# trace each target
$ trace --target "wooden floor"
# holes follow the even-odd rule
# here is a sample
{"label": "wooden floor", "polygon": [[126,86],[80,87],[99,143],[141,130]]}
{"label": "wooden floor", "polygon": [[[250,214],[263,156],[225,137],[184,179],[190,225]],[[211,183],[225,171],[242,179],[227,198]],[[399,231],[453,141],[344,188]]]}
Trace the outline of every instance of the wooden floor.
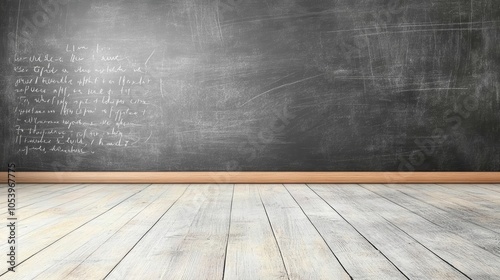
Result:
{"label": "wooden floor", "polygon": [[[500,185],[17,185],[17,242],[18,248],[16,273],[7,272],[8,228],[2,225],[0,232],[1,279],[252,279],[488,279],[500,279]],[[6,185],[1,186],[0,210],[3,221],[7,224]]]}

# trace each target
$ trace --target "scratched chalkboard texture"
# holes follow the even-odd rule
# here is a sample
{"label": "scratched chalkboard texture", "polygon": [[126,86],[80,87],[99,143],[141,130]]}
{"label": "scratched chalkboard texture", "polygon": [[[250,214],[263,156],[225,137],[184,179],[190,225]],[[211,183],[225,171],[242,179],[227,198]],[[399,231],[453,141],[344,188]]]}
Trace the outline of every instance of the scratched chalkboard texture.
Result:
{"label": "scratched chalkboard texture", "polygon": [[6,171],[8,162],[15,163],[18,171],[397,171],[500,171],[500,7],[497,0],[432,0],[420,1],[386,0],[85,0],[1,0],[1,112],[2,170]]}

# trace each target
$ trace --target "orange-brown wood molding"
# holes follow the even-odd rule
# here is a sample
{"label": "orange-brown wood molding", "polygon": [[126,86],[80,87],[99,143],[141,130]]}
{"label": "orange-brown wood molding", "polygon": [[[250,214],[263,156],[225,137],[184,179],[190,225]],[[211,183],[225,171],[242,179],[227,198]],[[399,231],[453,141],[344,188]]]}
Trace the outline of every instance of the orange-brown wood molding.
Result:
{"label": "orange-brown wood molding", "polygon": [[[177,183],[215,183],[219,184],[232,183],[262,184],[267,183],[500,183],[500,172],[15,172],[15,183],[130,183],[158,183],[162,184]],[[8,172],[0,172],[0,182],[6,183]]]}

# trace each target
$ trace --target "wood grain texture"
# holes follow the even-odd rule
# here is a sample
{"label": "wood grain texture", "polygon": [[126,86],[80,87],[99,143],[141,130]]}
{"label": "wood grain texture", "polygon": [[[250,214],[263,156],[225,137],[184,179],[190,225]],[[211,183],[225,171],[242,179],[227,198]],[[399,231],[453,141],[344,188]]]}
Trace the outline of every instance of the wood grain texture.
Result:
{"label": "wood grain texture", "polygon": [[335,192],[350,196],[353,200],[362,199],[367,201],[360,207],[367,213],[371,213],[375,215],[379,215],[388,222],[407,234],[416,242],[423,245],[434,254],[448,263],[462,273],[473,279],[500,279],[500,257],[487,251],[468,240],[448,231],[438,224],[433,223],[422,217],[414,213],[379,196],[374,196],[372,192],[359,186],[352,186],[351,189],[336,187]]}
{"label": "wood grain texture", "polygon": [[284,187],[283,185],[263,185],[259,187],[259,191],[276,239],[282,253],[284,263],[288,273],[289,279],[297,280],[306,279],[351,279],[349,275],[325,242],[321,236],[298,205]]}
{"label": "wood grain texture", "polygon": [[[17,183],[73,183],[77,184],[86,183],[141,183],[162,184],[185,183],[250,184],[262,184],[285,183],[293,184],[310,183],[318,184],[323,183],[470,183],[500,183],[500,172],[16,172]],[[6,172],[2,173],[0,178],[6,178]]]}
{"label": "wood grain texture", "polygon": [[480,186],[483,188],[487,189],[500,193],[500,185],[488,184],[481,184]]}
{"label": "wood grain texture", "polygon": [[65,195],[68,195],[73,192],[77,192],[83,189],[92,186],[89,184],[76,184],[72,185],[64,185],[68,188],[58,189],[49,189],[45,191],[32,196],[24,196],[25,190],[17,190],[17,193],[21,200],[17,208],[22,208],[28,206],[36,204],[45,203],[45,201]]}
{"label": "wood grain texture", "polygon": [[[402,185],[397,188],[389,188],[386,186],[378,184],[364,184],[363,187],[382,197],[383,197],[400,206],[443,228],[443,230],[457,235],[498,256],[500,256],[500,245],[498,241],[500,238],[500,233],[495,232],[473,221],[468,221],[453,211],[445,211],[427,202],[427,200],[420,200],[405,194],[398,190],[407,188]],[[487,191],[481,188],[462,185],[454,185],[449,187],[457,188],[465,194],[469,192],[480,193]],[[499,192],[496,196],[500,196]]]}
{"label": "wood grain texture", "polygon": [[[146,276],[150,279],[222,279],[224,266],[224,260],[228,234],[232,194],[232,186],[222,185],[216,185],[202,186],[190,185],[188,189],[161,219],[109,274],[105,279],[142,279]],[[137,262],[140,258],[141,262]]]}
{"label": "wood grain texture", "polygon": [[[229,185],[72,185],[56,184],[52,185],[19,185],[20,199],[28,203],[18,209],[18,254],[16,274],[6,272],[7,262],[0,262],[0,279],[162,279],[244,280],[249,279],[342,279],[349,276],[356,279],[500,279],[500,253],[498,223],[500,185],[403,185],[399,184],[381,185],[368,184],[358,185],[321,184]],[[8,227],[2,226],[0,236],[8,237]],[[0,242],[0,251],[7,252],[7,242]],[[6,187],[0,189],[0,196],[6,196]],[[6,213],[0,213],[0,218],[6,220]]]}
{"label": "wood grain texture", "polygon": [[485,188],[481,185],[476,188],[471,188],[471,185],[467,184],[452,184],[454,185],[446,184],[438,184],[439,187],[436,187],[436,189],[441,191],[450,193],[450,195],[455,196],[463,196],[474,199],[475,201],[479,201],[485,205],[493,203],[493,209],[500,203],[500,193],[496,192],[496,191]]}
{"label": "wood grain texture", "polygon": [[226,261],[224,277],[226,279],[254,280],[255,279],[289,279],[286,271],[275,239],[260,197],[258,188],[248,185],[236,185],[234,192],[228,246],[226,256]]}
{"label": "wood grain texture", "polygon": [[396,267],[353,227],[344,219],[321,198],[305,185],[285,185],[287,189],[322,236],[332,251],[344,266],[346,270],[353,279],[407,279]]}
{"label": "wood grain texture", "polygon": [[[49,207],[43,207],[43,211],[34,213],[32,212],[24,216],[23,211],[29,210],[25,208],[20,209],[17,215],[19,220],[17,242],[23,246],[19,246],[19,256],[18,263],[30,257],[59,239],[99,216],[147,187],[147,185],[130,185],[126,186],[106,185],[106,187],[97,185],[95,186],[90,186],[86,192],[79,196],[81,198],[76,201],[63,201],[57,200],[52,201],[54,205],[47,203]],[[0,244],[0,250],[6,251],[9,245],[5,242]],[[126,192],[120,191],[118,187],[123,187],[128,189]],[[2,262],[0,268],[5,268],[7,263]],[[96,192],[97,189],[101,191]]]}
{"label": "wood grain texture", "polygon": [[[34,196],[24,195],[24,190],[16,190],[16,197],[19,199],[15,209],[19,210],[22,209],[23,220],[44,210],[55,207],[73,201],[80,200],[81,198],[89,193],[99,191],[99,188],[93,188],[93,186],[87,185],[74,185],[70,187],[59,189],[50,189],[53,191],[50,191],[39,193]],[[0,211],[0,213],[5,214],[7,213],[7,208],[5,205],[5,211]],[[53,203],[46,203],[46,201],[53,201]]]}
{"label": "wood grain texture", "polygon": [[[22,196],[22,201],[19,203],[26,204],[35,199],[41,199],[45,196],[56,193],[64,192],[64,190],[73,188],[79,184],[68,185],[50,184],[44,185],[46,184],[18,184],[15,188],[18,196],[21,198]],[[3,201],[0,201],[0,209],[6,209],[7,200]],[[2,189],[6,192],[8,189]]]}
{"label": "wood grain texture", "polygon": [[[152,185],[129,199],[121,203],[109,211],[79,228],[36,255],[24,262],[18,267],[22,273],[11,279],[103,279],[140,239],[169,208],[185,190],[187,186],[181,185],[174,185],[167,188],[161,185]],[[60,259],[56,264],[50,259]],[[70,246],[74,250],[67,250]]]}
{"label": "wood grain texture", "polygon": [[[378,212],[372,210],[373,206],[372,196],[361,196],[355,195],[349,191],[356,188],[356,185],[311,185],[311,188],[321,197],[334,209],[347,220],[381,252],[389,259],[410,279],[469,279],[434,254],[423,245],[415,241],[412,237],[389,222]],[[380,206],[383,207],[389,205],[387,202]]]}
{"label": "wood grain texture", "polygon": [[[164,186],[158,186],[168,190],[161,196],[128,222],[94,251],[83,261],[66,275],[60,275],[67,279],[91,279],[95,277],[101,279],[111,271],[119,262],[141,239],[170,208],[179,198],[185,191],[188,185],[174,185],[167,188]],[[74,252],[79,254],[85,252],[81,249],[80,252]]]}
{"label": "wood grain texture", "polygon": [[398,184],[391,184],[387,186],[396,189],[410,196],[425,202],[443,210],[458,216],[462,219],[476,224],[489,229],[497,233],[500,233],[500,221],[498,218],[500,214],[500,207],[498,203],[491,202],[477,197],[471,196],[464,192],[459,192],[455,193],[451,190],[437,185],[418,185],[408,184],[402,187]]}

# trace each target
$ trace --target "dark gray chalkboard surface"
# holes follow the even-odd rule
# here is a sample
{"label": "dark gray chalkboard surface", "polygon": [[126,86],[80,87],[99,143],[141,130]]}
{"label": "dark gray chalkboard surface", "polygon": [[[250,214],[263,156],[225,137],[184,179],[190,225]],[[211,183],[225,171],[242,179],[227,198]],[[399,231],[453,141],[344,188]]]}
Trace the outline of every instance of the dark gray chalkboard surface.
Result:
{"label": "dark gray chalkboard surface", "polygon": [[38,1],[1,0],[1,112],[2,170],[7,170],[7,163],[14,162],[18,171],[203,171],[239,170],[252,171],[498,171],[500,167],[500,7],[497,0],[275,0],[42,0]]}

